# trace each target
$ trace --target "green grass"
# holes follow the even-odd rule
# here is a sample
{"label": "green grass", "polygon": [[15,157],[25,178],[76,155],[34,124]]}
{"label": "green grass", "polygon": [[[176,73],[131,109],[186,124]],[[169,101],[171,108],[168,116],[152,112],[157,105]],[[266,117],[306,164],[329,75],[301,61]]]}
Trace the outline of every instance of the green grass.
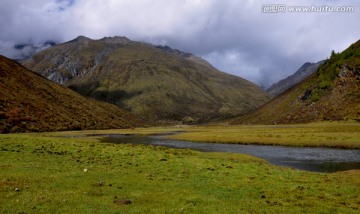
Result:
{"label": "green grass", "polygon": [[[360,213],[360,171],[356,170],[338,173],[326,174],[314,173],[273,166],[263,160],[249,156],[223,153],[205,153],[188,150],[180,150],[138,145],[114,145],[100,142],[95,138],[61,138],[53,136],[71,136],[80,135],[87,132],[72,132],[68,133],[18,134],[0,135],[0,213],[176,213]],[[155,128],[138,130],[104,131],[110,133],[140,132],[149,134],[163,130],[178,130],[176,129]],[[122,204],[123,200],[130,200],[131,204]]]}

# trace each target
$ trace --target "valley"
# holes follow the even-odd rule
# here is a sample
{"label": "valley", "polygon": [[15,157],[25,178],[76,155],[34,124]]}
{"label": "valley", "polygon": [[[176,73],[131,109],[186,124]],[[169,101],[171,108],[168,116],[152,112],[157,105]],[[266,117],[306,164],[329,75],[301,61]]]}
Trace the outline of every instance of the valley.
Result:
{"label": "valley", "polygon": [[[131,41],[123,37],[115,37],[93,40],[80,36],[74,40],[58,45],[39,53],[23,64],[37,71],[32,71],[16,62],[5,57],[0,57],[0,131],[5,134],[0,134],[0,195],[0,213],[39,213],[167,213],[287,213],[358,213],[360,209],[359,174],[360,161],[359,86],[359,41],[342,53],[334,54],[320,66],[317,71],[270,101],[270,95],[252,83],[217,70],[201,58],[164,46],[156,46]],[[112,52],[118,53],[114,55],[106,55]],[[69,49],[80,51],[73,53]]]}
{"label": "valley", "polygon": [[0,8],[0,160],[0,214],[50,214],[54,213],[85,214],[139,214],[259,214],[360,214],[360,1],[332,1],[326,0],[278,1],[234,0],[228,1],[190,0],[134,0],[47,0],[25,1],[2,0]]}

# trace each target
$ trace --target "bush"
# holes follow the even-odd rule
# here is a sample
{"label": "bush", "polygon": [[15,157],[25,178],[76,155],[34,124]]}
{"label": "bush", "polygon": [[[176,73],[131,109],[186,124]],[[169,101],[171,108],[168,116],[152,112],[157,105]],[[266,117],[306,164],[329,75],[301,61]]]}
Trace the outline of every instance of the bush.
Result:
{"label": "bush", "polygon": [[182,123],[185,124],[193,124],[197,122],[197,120],[189,116],[185,116],[187,117],[182,118]]}

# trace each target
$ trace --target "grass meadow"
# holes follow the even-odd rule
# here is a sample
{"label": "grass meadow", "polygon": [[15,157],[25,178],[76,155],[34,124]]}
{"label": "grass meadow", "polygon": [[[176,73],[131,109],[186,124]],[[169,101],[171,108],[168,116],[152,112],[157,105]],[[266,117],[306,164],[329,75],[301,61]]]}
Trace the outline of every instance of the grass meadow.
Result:
{"label": "grass meadow", "polygon": [[[138,145],[101,143],[97,137],[84,137],[90,133],[132,133],[149,134],[172,131],[186,131],[171,138],[205,141],[248,143],[253,142],[274,144],[275,140],[281,144],[301,146],[305,145],[338,147],[342,140],[346,143],[342,147],[359,148],[359,126],[355,124],[330,124],[326,123],[280,127],[275,126],[201,127],[184,127],[72,132],[37,133],[0,135],[0,213],[7,213],[360,213],[360,170],[355,170],[333,173],[315,173],[271,165],[264,160],[246,155],[223,153],[204,153],[190,150]],[[316,144],[316,139],[321,139],[320,143]]]}

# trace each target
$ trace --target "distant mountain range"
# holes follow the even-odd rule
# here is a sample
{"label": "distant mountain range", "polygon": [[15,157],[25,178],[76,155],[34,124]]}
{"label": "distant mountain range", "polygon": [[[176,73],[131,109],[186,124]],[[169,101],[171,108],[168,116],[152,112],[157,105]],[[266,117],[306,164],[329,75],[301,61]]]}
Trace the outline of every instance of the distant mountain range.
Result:
{"label": "distant mountain range", "polygon": [[89,129],[97,129],[126,128],[138,126],[142,124],[136,117],[114,105],[84,97],[73,91],[63,86],[48,80],[40,75],[25,68],[16,62],[0,55],[0,133],[19,132],[26,132],[74,130]]}
{"label": "distant mountain range", "polygon": [[30,59],[23,63],[23,65],[49,79],[64,85],[83,95],[111,103],[123,108],[144,119],[157,122],[178,121],[189,123],[206,122],[214,119],[234,117],[236,115],[243,115],[254,110],[269,100],[270,96],[256,85],[242,78],[219,71],[204,60],[189,53],[185,53],[167,46],[155,46],[144,43],[131,41],[125,37],[108,37],[98,40],[94,40],[81,36],[74,40],[54,46],[36,54]]}
{"label": "distant mountain range", "polygon": [[358,41],[340,54],[332,53],[331,57],[322,64],[317,71],[303,81],[277,97],[252,113],[244,116],[233,121],[232,124],[275,124],[298,123],[305,123],[317,121],[346,120],[355,120],[360,121],[360,41]]}
{"label": "distant mountain range", "polygon": [[317,70],[319,66],[325,62],[325,60],[323,60],[316,63],[310,63],[308,62],[301,66],[294,74],[287,77],[274,84],[266,90],[269,93],[274,96],[276,96],[282,93],[299,83],[312,74]]}

